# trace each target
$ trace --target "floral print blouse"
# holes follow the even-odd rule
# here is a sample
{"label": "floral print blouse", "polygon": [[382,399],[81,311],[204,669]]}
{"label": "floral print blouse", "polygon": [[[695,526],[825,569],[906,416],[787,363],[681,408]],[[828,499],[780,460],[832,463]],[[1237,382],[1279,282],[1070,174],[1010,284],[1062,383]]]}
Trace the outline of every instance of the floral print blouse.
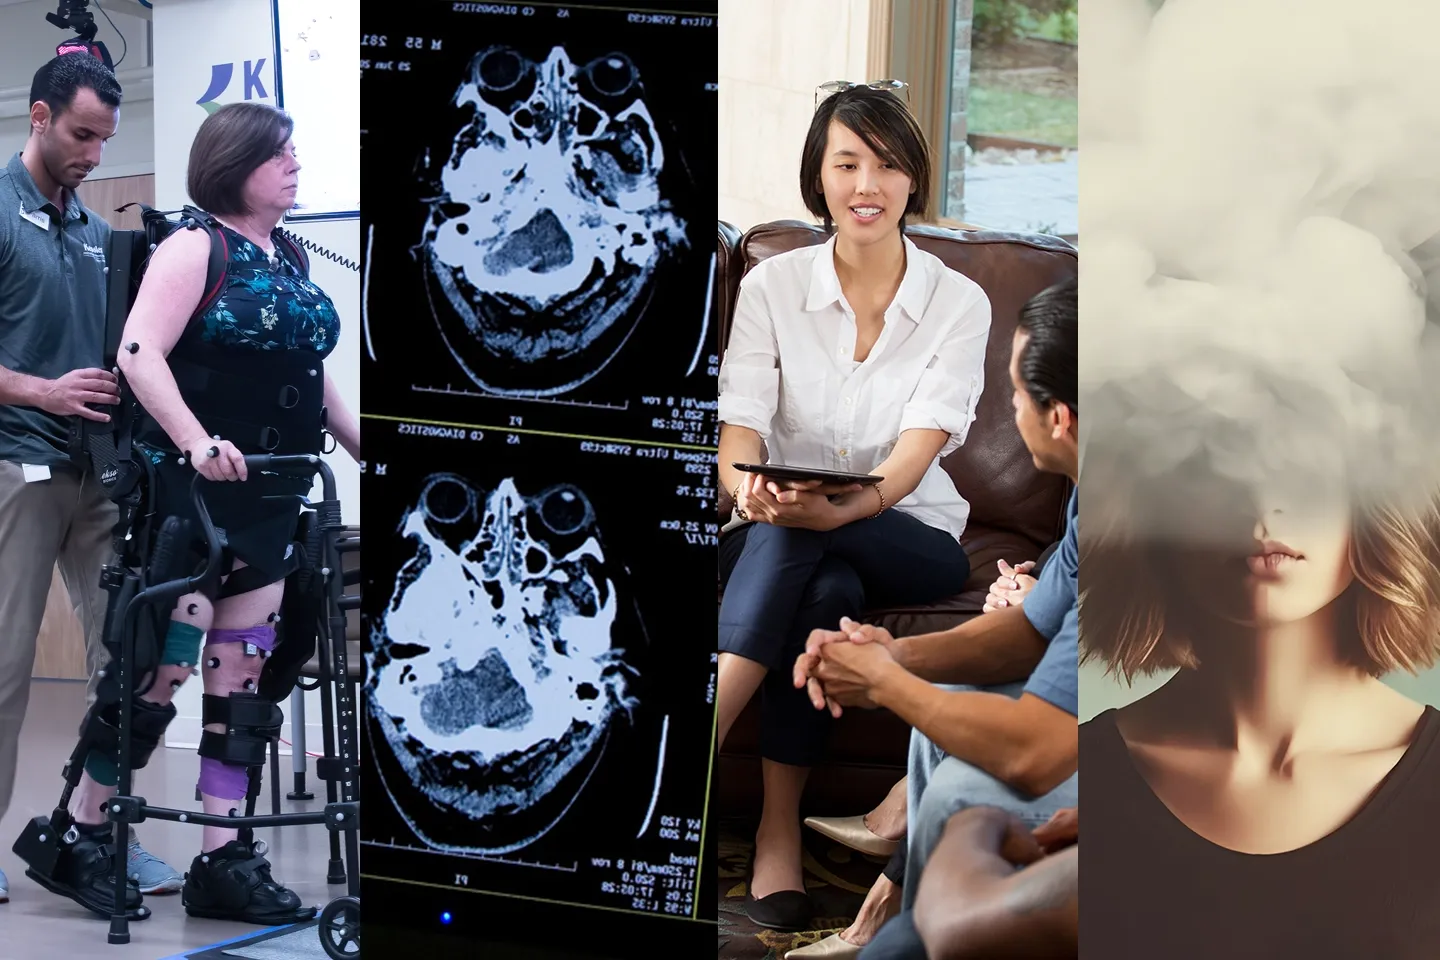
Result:
{"label": "floral print blouse", "polygon": [[[240,352],[263,351],[310,351],[322,360],[335,348],[340,330],[339,318],[331,299],[305,276],[300,264],[293,260],[291,252],[284,244],[275,247],[280,263],[272,264],[266,254],[250,240],[222,225],[230,253],[225,288],[213,304],[183,332],[181,342],[198,340],[205,345]],[[136,446],[158,466],[168,455],[153,446],[137,441]]]}
{"label": "floral print blouse", "polygon": [[240,350],[309,350],[323,359],[334,349],[339,333],[339,319],[331,299],[305,276],[282,244],[276,251],[283,263],[274,267],[261,249],[240,234],[222,226],[230,251],[226,289],[198,320],[198,333],[203,343]]}

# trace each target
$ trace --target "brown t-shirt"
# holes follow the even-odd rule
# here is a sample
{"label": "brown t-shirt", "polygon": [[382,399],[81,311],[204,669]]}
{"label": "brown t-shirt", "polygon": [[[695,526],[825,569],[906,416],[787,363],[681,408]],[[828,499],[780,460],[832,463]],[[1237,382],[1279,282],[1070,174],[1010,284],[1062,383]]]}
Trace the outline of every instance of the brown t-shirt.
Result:
{"label": "brown t-shirt", "polygon": [[1081,867],[1080,958],[1088,960],[1440,960],[1440,710],[1426,708],[1411,746],[1359,812],[1335,832],[1298,850],[1272,855],[1241,854],[1215,845],[1189,830],[1162,804],[1139,773],[1109,711],[1080,726],[1080,748],[1085,820]]}

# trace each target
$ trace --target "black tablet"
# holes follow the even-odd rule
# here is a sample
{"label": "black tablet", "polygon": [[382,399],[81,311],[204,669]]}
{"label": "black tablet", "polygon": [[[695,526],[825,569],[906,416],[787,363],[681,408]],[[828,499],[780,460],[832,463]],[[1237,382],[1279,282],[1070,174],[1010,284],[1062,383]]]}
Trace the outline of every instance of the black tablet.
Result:
{"label": "black tablet", "polygon": [[732,467],[743,472],[762,474],[769,478],[780,480],[802,481],[815,480],[832,484],[859,484],[863,486],[873,485],[884,480],[881,476],[847,473],[816,468],[786,466],[777,464],[751,464],[735,462]]}

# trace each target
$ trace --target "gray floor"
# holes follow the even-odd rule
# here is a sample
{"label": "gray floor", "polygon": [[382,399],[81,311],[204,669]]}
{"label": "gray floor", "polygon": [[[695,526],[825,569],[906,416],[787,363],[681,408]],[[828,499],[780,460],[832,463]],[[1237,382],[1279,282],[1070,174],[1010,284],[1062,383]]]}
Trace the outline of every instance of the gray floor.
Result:
{"label": "gray floor", "polygon": [[1047,233],[1058,236],[1074,236],[1078,234],[1078,151],[1072,151],[1061,161],[1008,164],[977,161],[966,163],[963,220],[991,229]]}
{"label": "gray floor", "polygon": [[[132,943],[119,947],[107,943],[108,923],[67,900],[47,892],[24,876],[24,868],[10,849],[28,819],[52,811],[62,786],[61,767],[74,745],[74,737],[84,709],[84,684],[66,681],[35,681],[20,747],[20,776],[12,803],[0,826],[0,867],[10,879],[11,902],[0,905],[0,960],[35,960],[46,957],[160,960],[178,953],[258,931],[258,927],[187,918],[178,895],[146,897],[153,917],[131,925]],[[343,885],[331,886],[324,881],[329,847],[324,826],[303,826],[263,832],[276,879],[295,890],[305,902],[318,907],[345,892]],[[137,778],[136,792],[151,803],[181,809],[200,809],[193,799],[199,759],[191,752],[161,747]],[[145,847],[183,873],[199,850],[202,829],[197,826],[148,820],[138,828]],[[284,801],[286,812],[323,808],[323,790],[317,799],[303,803]],[[268,786],[256,812],[270,813]],[[282,769],[288,769],[288,758],[282,758]]]}

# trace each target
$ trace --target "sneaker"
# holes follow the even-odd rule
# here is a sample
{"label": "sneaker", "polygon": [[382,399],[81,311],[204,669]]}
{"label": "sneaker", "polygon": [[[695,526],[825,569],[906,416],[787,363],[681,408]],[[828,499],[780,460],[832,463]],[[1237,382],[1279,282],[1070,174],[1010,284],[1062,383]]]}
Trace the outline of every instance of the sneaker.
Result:
{"label": "sneaker", "polygon": [[0,903],[8,902],[9,898],[8,883],[7,879],[3,871],[0,871]]}
{"label": "sneaker", "polygon": [[170,866],[144,849],[136,836],[132,835],[129,842],[127,868],[131,878],[138,883],[141,893],[145,895],[175,893],[181,890],[184,884],[184,878]]}

